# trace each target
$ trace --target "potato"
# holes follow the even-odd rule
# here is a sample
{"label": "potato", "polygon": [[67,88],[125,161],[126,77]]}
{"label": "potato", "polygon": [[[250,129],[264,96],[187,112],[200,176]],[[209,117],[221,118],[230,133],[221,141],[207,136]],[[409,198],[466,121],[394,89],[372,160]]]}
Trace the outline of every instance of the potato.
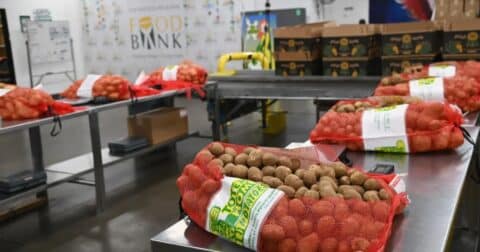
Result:
{"label": "potato", "polygon": [[343,163],[339,162],[334,162],[334,163],[330,165],[334,168],[335,174],[337,177],[341,177],[347,175],[347,168]]}
{"label": "potato", "polygon": [[332,167],[328,166],[321,166],[320,175],[321,176],[327,176],[331,177],[335,179],[336,178],[335,174],[335,170]]}
{"label": "potato", "polygon": [[303,177],[303,181],[306,186],[309,187],[315,184],[317,181],[316,175],[314,171],[312,170],[306,170],[304,173]]}
{"label": "potato", "polygon": [[309,189],[305,187],[302,187],[298,188],[295,194],[295,198],[300,198],[304,196],[304,195],[308,190]]}
{"label": "potato", "polygon": [[326,198],[336,196],[336,192],[335,191],[330,185],[330,187],[326,186],[327,187],[321,187],[320,189],[320,193],[319,191],[321,198]]}
{"label": "potato", "polygon": [[234,163],[238,165],[246,165],[247,163],[248,155],[243,153],[241,153],[237,155],[234,159]]}
{"label": "potato", "polygon": [[352,176],[350,175],[357,171],[357,170],[352,168],[351,169],[347,169],[347,176]]}
{"label": "potato", "polygon": [[380,199],[385,200],[389,200],[390,198],[390,194],[386,191],[388,190],[382,189],[381,188],[378,194],[380,198]]}
{"label": "potato", "polygon": [[224,148],[222,144],[218,142],[212,142],[208,148],[210,152],[216,156],[219,156],[224,153]]}
{"label": "potato", "polygon": [[293,170],[291,171],[296,171],[296,170],[300,169],[301,163],[301,161],[300,160],[296,158],[292,158],[291,161],[292,164],[290,168]]}
{"label": "potato", "polygon": [[361,201],[362,197],[357,191],[352,188],[351,189],[347,189],[342,192],[344,193],[342,193],[345,199],[360,199]]}
{"label": "potato", "polygon": [[224,175],[229,176],[231,176],[234,168],[235,166],[234,164],[230,163],[228,164],[226,164],[223,168],[222,170]]}
{"label": "potato", "polygon": [[296,175],[301,179],[303,179],[304,172],[307,170],[304,169],[299,169],[295,171],[295,175]]}
{"label": "potato", "polygon": [[344,195],[340,193],[337,193],[335,197],[342,198],[343,200],[344,196]]}
{"label": "potato", "polygon": [[319,191],[320,189],[320,185],[319,184],[315,184],[311,186],[310,189],[312,190]]}
{"label": "potato", "polygon": [[363,195],[363,199],[367,201],[376,201],[380,200],[378,192],[374,190],[368,190],[370,191],[366,191]]}
{"label": "potato", "polygon": [[338,179],[340,180],[338,180],[340,185],[348,185],[352,184],[350,182],[350,178],[347,176],[343,176]]}
{"label": "potato", "polygon": [[275,166],[277,163],[277,159],[276,155],[266,152],[268,153],[264,153],[262,157],[262,161],[263,165],[268,166]]}
{"label": "potato", "polygon": [[265,166],[262,168],[263,176],[274,176],[275,174],[275,167],[271,166]]}
{"label": "potato", "polygon": [[291,167],[292,167],[292,164],[291,159],[285,156],[282,156],[278,158],[278,165],[282,166]]}
{"label": "potato", "polygon": [[283,181],[286,177],[292,173],[290,169],[291,168],[289,168],[285,166],[278,166],[275,170],[275,176]]}
{"label": "potato", "polygon": [[259,168],[255,167],[250,167],[248,170],[248,179],[254,181],[262,181],[263,174],[261,170]]}
{"label": "potato", "polygon": [[232,163],[234,158],[234,156],[224,153],[226,154],[222,154],[219,158],[222,162],[223,161],[224,164]]}
{"label": "potato", "polygon": [[297,189],[304,186],[304,184],[302,180],[297,176],[293,174],[290,174],[286,176],[284,182],[285,180],[285,184],[294,188],[295,189]]}
{"label": "potato", "polygon": [[295,189],[289,186],[285,185],[282,185],[276,188],[284,192],[287,196],[287,197],[292,198],[294,197],[296,192]]}
{"label": "potato", "polygon": [[221,159],[217,158],[216,158],[212,160],[211,159],[210,163],[215,163],[222,167],[224,166],[224,163]]}
{"label": "potato", "polygon": [[228,154],[232,156],[233,157],[235,157],[237,154],[237,152],[235,151],[236,150],[230,147],[226,147],[224,151],[226,155],[227,154]]}
{"label": "potato", "polygon": [[365,191],[365,189],[361,186],[356,185],[352,185],[353,188],[358,192],[363,195],[363,194]]}
{"label": "potato", "polygon": [[247,161],[248,166],[261,167],[262,165],[262,160],[263,152],[260,150],[254,150],[256,151],[252,151],[248,156]]}
{"label": "potato", "polygon": [[349,189],[356,190],[352,188],[354,187],[353,186],[347,185],[342,185],[338,187],[338,192],[343,194],[346,190],[351,190]]}
{"label": "potato", "polygon": [[380,184],[376,179],[372,178],[367,178],[363,185],[363,187],[367,190],[377,190],[381,189],[381,185]]}
{"label": "potato", "polygon": [[247,178],[248,174],[248,168],[246,166],[242,165],[237,165],[233,168],[232,172],[232,176],[234,177],[243,178]]}
{"label": "potato", "polygon": [[361,172],[357,171],[356,171],[350,175],[350,180],[352,185],[363,185],[363,184],[367,178],[367,176]]}
{"label": "potato", "polygon": [[283,185],[283,182],[279,179],[275,177],[269,176],[264,176],[262,179],[263,182],[267,184],[271,187],[273,188],[277,188],[279,186]]}
{"label": "potato", "polygon": [[311,170],[315,172],[317,179],[320,177],[321,177],[322,171],[323,170],[321,166],[313,164],[309,166],[308,170]]}
{"label": "potato", "polygon": [[320,195],[318,191],[312,190],[307,190],[304,195],[304,197],[307,197],[315,199],[319,199],[320,197]]}
{"label": "potato", "polygon": [[243,151],[243,153],[249,155],[252,151],[256,150],[256,148],[250,147],[246,147]]}
{"label": "potato", "polygon": [[338,190],[338,185],[336,180],[328,176],[324,176],[322,177],[321,177],[319,181],[327,181],[331,184],[334,189],[334,190]]}

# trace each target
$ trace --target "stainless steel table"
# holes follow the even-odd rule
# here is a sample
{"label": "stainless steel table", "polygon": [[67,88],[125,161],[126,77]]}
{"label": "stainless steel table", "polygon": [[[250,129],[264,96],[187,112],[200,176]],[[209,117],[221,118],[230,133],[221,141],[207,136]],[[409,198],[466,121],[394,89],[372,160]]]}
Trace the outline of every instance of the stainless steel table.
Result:
{"label": "stainless steel table", "polygon": [[[0,194],[0,204],[8,204],[17,200],[23,197],[38,194],[46,194],[47,189],[65,182],[73,182],[91,186],[95,186],[97,212],[103,211],[105,202],[105,184],[103,171],[105,167],[109,166],[129,158],[133,158],[140,155],[153,151],[162,147],[196,134],[196,132],[187,134],[183,136],[163,144],[152,146],[138,150],[121,157],[110,156],[107,148],[102,149],[98,116],[100,112],[121,107],[134,106],[138,104],[163,100],[170,100],[169,106],[173,106],[173,98],[177,95],[185,92],[181,90],[172,90],[156,95],[141,97],[134,101],[130,100],[125,100],[99,105],[94,105],[82,106],[86,109],[59,117],[62,120],[67,120],[83,116],[88,116],[89,122],[91,146],[92,152],[82,155],[45,167],[43,160],[43,152],[40,133],[40,126],[46,125],[54,123],[54,118],[50,117],[38,119],[8,122],[4,122],[0,129],[0,135],[28,129],[29,131],[33,169],[47,172],[47,184],[27,190],[20,193],[8,195]],[[79,178],[89,172],[94,172],[94,181],[88,181]]]}
{"label": "stainless steel table", "polygon": [[[474,147],[468,143],[466,143],[456,150],[444,152],[409,155],[362,153],[349,153],[348,156],[356,166],[362,166],[369,170],[377,164],[391,163],[395,165],[395,171],[404,177],[406,184],[406,190],[412,202],[403,215],[396,216],[394,223],[392,235],[385,251],[404,251],[409,252],[422,251],[444,251],[447,247],[448,242],[462,190],[468,171],[473,159]],[[249,251],[216,237],[200,229],[195,225],[181,220],[151,239],[152,251]],[[479,127],[466,127],[470,134],[477,140],[479,131]]]}
{"label": "stainless steel table", "polygon": [[214,140],[220,140],[221,136],[221,128],[224,129],[223,135],[227,134],[224,126],[226,122],[230,121],[246,114],[259,110],[262,112],[262,125],[266,128],[266,108],[268,107],[267,100],[313,100],[316,107],[317,113],[317,120],[322,107],[330,107],[335,101],[346,99],[357,99],[367,97],[373,93],[381,78],[380,76],[373,76],[352,78],[346,77],[310,76],[292,76],[288,77],[276,76],[273,71],[251,71],[240,71],[234,76],[217,76],[209,77],[210,82],[205,87],[209,104],[209,118],[212,123],[212,134]]}

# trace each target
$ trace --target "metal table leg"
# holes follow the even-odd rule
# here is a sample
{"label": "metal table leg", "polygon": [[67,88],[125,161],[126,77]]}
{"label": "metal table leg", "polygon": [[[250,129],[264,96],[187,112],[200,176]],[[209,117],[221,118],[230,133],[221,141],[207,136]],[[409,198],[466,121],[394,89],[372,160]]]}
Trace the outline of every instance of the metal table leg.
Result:
{"label": "metal table leg", "polygon": [[[29,136],[31,151],[33,169],[40,172],[45,170],[43,155],[41,136],[40,128],[41,127],[37,126],[35,127],[29,128]],[[48,198],[48,196],[47,191],[44,191],[37,194],[37,197],[43,197]]]}
{"label": "metal table leg", "polygon": [[261,106],[262,122],[262,127],[264,130],[267,126],[267,118],[266,120],[267,114],[267,109],[266,100],[261,100]]}
{"label": "metal table leg", "polygon": [[101,150],[101,141],[99,127],[98,116],[98,112],[90,112],[89,115],[90,135],[91,139],[92,150],[94,166],[95,187],[96,193],[96,210],[97,214],[103,212],[105,203],[105,183],[103,165]]}
{"label": "metal table leg", "polygon": [[221,128],[220,109],[220,101],[218,97],[218,95],[215,87],[214,92],[214,100],[213,98],[214,114],[212,120],[212,136],[214,141],[219,141],[221,137],[220,128]]}

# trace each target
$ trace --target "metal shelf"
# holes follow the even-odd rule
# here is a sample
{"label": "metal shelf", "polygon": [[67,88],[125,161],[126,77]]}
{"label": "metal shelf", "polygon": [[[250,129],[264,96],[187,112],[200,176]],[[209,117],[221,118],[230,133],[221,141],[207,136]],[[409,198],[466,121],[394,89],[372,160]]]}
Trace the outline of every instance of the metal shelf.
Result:
{"label": "metal shelf", "polygon": [[[54,178],[48,181],[48,187],[50,187],[61,183],[70,181],[93,171],[94,169],[92,153],[87,153],[49,166],[45,169],[49,174],[53,174]],[[116,156],[110,155],[108,147],[101,150],[103,162],[103,167],[105,168],[126,160],[150,153],[158,149],[169,145],[193,136],[198,136],[198,132],[192,132],[176,138],[175,138],[163,143],[146,147],[122,156]]]}

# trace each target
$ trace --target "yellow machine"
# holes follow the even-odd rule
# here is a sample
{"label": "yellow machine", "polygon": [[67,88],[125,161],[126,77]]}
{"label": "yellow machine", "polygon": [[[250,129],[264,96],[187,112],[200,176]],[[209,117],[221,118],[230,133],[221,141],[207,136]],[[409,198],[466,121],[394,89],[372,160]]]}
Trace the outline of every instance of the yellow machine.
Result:
{"label": "yellow machine", "polygon": [[258,61],[262,63],[262,67],[264,70],[269,69],[270,62],[268,60],[264,55],[263,53],[257,52],[233,52],[235,53],[231,53],[223,54],[218,60],[217,72],[211,75],[214,76],[232,76],[236,74],[236,71],[227,69],[226,68],[227,63],[231,61],[238,60],[243,60],[241,61],[250,60],[254,60]]}

